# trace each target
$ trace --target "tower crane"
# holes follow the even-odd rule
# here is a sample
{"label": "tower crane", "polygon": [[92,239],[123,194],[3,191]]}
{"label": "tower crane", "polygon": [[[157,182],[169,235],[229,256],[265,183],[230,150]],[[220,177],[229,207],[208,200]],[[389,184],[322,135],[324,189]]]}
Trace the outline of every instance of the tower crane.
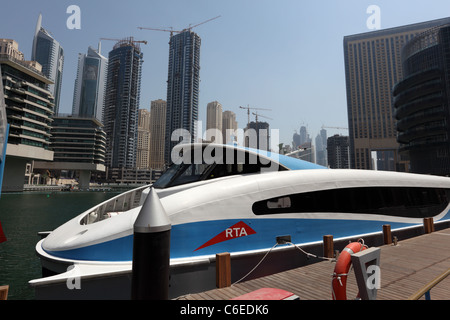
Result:
{"label": "tower crane", "polygon": [[346,127],[338,127],[328,126],[322,125],[322,129],[324,128],[337,129],[348,130],[348,128]]}
{"label": "tower crane", "polygon": [[173,35],[173,33],[181,33],[187,31],[189,31],[196,27],[221,17],[220,15],[202,22],[192,26],[190,24],[189,27],[188,27],[181,30],[173,30],[173,28],[172,27],[168,27],[171,29],[152,28],[144,27],[137,27],[138,29],[143,30],[150,30],[157,31],[170,32],[170,37],[174,36]]}
{"label": "tower crane", "polygon": [[253,115],[255,115],[255,120],[257,124],[258,120],[258,116],[261,117],[266,118],[270,120],[274,120],[273,119],[266,116],[261,115],[256,112],[252,112]]}
{"label": "tower crane", "polygon": [[251,108],[253,110],[266,110],[271,111],[271,109],[259,108],[253,108],[252,106],[252,108],[248,106],[246,107],[239,106],[239,108],[243,109],[247,109],[248,121],[248,125],[250,122],[250,112]]}
{"label": "tower crane", "polygon": [[114,38],[100,38],[100,42],[101,40],[118,41],[128,41],[134,43],[132,44],[138,43],[142,43],[146,44],[149,43],[145,40],[134,40],[133,36],[128,38],[124,38],[120,39]]}

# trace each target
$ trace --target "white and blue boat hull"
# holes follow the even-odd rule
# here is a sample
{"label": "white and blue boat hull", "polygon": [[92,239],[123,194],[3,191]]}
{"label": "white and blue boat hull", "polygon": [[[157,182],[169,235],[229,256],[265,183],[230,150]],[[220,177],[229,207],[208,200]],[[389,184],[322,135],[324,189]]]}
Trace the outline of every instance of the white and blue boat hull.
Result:
{"label": "white and blue boat hull", "polygon": [[[333,170],[310,166],[301,170],[286,170],[264,173],[238,174],[164,188],[154,188],[171,224],[170,257],[172,266],[184,264],[192,265],[201,261],[211,261],[216,254],[224,252],[241,257],[250,256],[257,252],[266,252],[274,246],[278,236],[289,235],[293,244],[306,245],[322,241],[324,235],[333,235],[334,239],[357,238],[381,232],[383,225],[389,224],[392,230],[406,229],[421,225],[425,217],[432,217],[436,223],[450,221],[450,178],[405,173],[358,170]],[[35,246],[44,267],[56,273],[61,272],[70,265],[80,265],[86,277],[103,277],[104,272],[130,272],[133,256],[133,226],[152,185],[131,191],[99,205],[83,213],[56,229]],[[49,281],[62,281],[71,275],[65,274],[31,281],[31,285],[36,287],[48,285]]]}

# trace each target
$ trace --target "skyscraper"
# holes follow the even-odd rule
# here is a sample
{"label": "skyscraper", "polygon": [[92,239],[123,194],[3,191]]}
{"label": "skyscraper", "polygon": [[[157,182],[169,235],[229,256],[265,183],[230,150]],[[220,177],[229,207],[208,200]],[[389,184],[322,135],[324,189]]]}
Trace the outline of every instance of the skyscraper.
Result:
{"label": "skyscraper", "polygon": [[61,92],[64,58],[64,51],[60,44],[53,37],[47,30],[42,27],[42,16],[40,13],[37,23],[33,40],[32,53],[31,60],[40,63],[42,67],[42,73],[48,77],[53,83],[48,85],[47,84],[47,89],[53,94],[55,106],[54,111],[56,115],[59,111],[59,105]]}
{"label": "skyscraper", "polygon": [[[215,136],[215,134],[210,131],[208,131],[209,129],[216,130],[219,134],[220,132],[220,140],[216,139],[214,141],[216,142],[223,143],[222,126],[222,106],[218,101],[214,101],[207,104],[207,124],[206,128],[207,130],[207,134],[211,134]],[[214,137],[209,137],[207,136],[206,139],[208,140]]]}
{"label": "skyscraper", "polygon": [[97,120],[102,121],[107,71],[108,59],[100,54],[100,48],[96,50],[89,46],[87,54],[79,54],[78,59],[78,63],[77,76],[75,81],[72,114],[87,117],[95,117]]}
{"label": "skyscraper", "polygon": [[401,50],[406,43],[422,32],[430,28],[450,22],[450,18],[437,20],[354,35],[344,37],[344,50],[347,96],[347,108],[349,128],[351,168],[364,169],[372,169],[372,158],[378,158],[378,163],[385,162],[382,166],[385,170],[392,170],[405,171],[407,164],[398,154],[399,145],[396,139],[395,120],[393,115],[392,94],[392,87],[403,78],[401,59]]}
{"label": "skyscraper", "polygon": [[166,101],[159,99],[151,102],[150,131],[151,129],[150,144],[150,168],[155,169],[164,169],[164,149],[166,114]]}
{"label": "skyscraper", "polygon": [[138,122],[138,114],[140,99],[140,91],[143,56],[138,42],[134,41],[133,38],[127,38],[116,43],[109,55],[106,91],[103,115],[104,129],[107,135],[107,144],[106,165],[110,168],[134,168],[136,163],[137,144]]}
{"label": "skyscraper", "polygon": [[311,140],[309,135],[305,126],[301,126],[300,129],[300,145],[302,145],[306,143],[311,142]]}
{"label": "skyscraper", "polygon": [[395,114],[397,121],[397,140],[400,144],[400,154],[407,154],[410,161],[410,171],[416,173],[434,174],[448,176],[450,172],[450,43],[450,24],[437,28],[433,28],[417,36],[405,46],[402,52],[402,60],[404,79],[394,87],[394,100]]}
{"label": "skyscraper", "polygon": [[151,118],[150,115],[150,111],[146,109],[139,109],[138,114],[139,112],[138,121],[138,137],[137,150],[136,167],[145,169],[149,168],[150,152],[150,139],[151,135],[150,128],[150,122]]}
{"label": "skyscraper", "polygon": [[292,142],[292,146],[294,150],[299,149],[297,148],[301,145],[300,140],[300,135],[295,131],[293,135]]}
{"label": "skyscraper", "polygon": [[236,114],[231,111],[227,110],[222,113],[222,124],[223,144],[232,143],[236,140],[236,130],[238,129],[238,125],[236,119]]}
{"label": "skyscraper", "polygon": [[327,132],[325,129],[321,129],[319,134],[317,135],[315,140],[316,152],[316,163],[323,166],[327,166]]}
{"label": "skyscraper", "polygon": [[196,123],[198,119],[199,86],[200,80],[200,53],[201,39],[197,34],[188,30],[170,37],[170,41],[168,69],[167,96],[166,124],[165,139],[165,159],[166,163],[170,163],[171,150],[179,141],[171,141],[172,133],[178,129],[183,129],[189,131],[192,143],[196,135]]}

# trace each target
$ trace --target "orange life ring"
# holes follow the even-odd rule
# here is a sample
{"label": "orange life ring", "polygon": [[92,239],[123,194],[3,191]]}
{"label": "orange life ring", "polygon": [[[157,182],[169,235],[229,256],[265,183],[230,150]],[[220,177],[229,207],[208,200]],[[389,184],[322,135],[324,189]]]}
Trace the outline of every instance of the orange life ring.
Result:
{"label": "orange life ring", "polygon": [[366,249],[365,243],[357,242],[353,242],[348,244],[340,254],[335,266],[332,283],[332,296],[333,300],[347,300],[346,291],[346,285],[348,272],[350,268],[351,264],[351,254],[359,252]]}

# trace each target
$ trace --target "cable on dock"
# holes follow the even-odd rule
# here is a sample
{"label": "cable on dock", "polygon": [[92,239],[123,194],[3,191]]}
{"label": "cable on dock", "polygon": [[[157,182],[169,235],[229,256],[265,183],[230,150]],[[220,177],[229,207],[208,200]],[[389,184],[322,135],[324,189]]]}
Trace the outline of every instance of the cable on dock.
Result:
{"label": "cable on dock", "polygon": [[[291,242],[286,242],[282,244],[285,244],[292,245],[307,256],[310,257],[319,258],[317,259],[327,260],[331,262],[334,262],[338,259],[334,258],[331,258],[320,256],[310,253],[307,252],[299,246]],[[249,276],[253,271],[257,269],[257,268],[265,259],[272,250],[280,244],[281,243],[276,243],[262,258],[255,266],[252,270],[251,270],[244,276],[240,279],[230,285],[232,286],[240,282]],[[360,240],[364,241],[361,239],[360,239]]]}

